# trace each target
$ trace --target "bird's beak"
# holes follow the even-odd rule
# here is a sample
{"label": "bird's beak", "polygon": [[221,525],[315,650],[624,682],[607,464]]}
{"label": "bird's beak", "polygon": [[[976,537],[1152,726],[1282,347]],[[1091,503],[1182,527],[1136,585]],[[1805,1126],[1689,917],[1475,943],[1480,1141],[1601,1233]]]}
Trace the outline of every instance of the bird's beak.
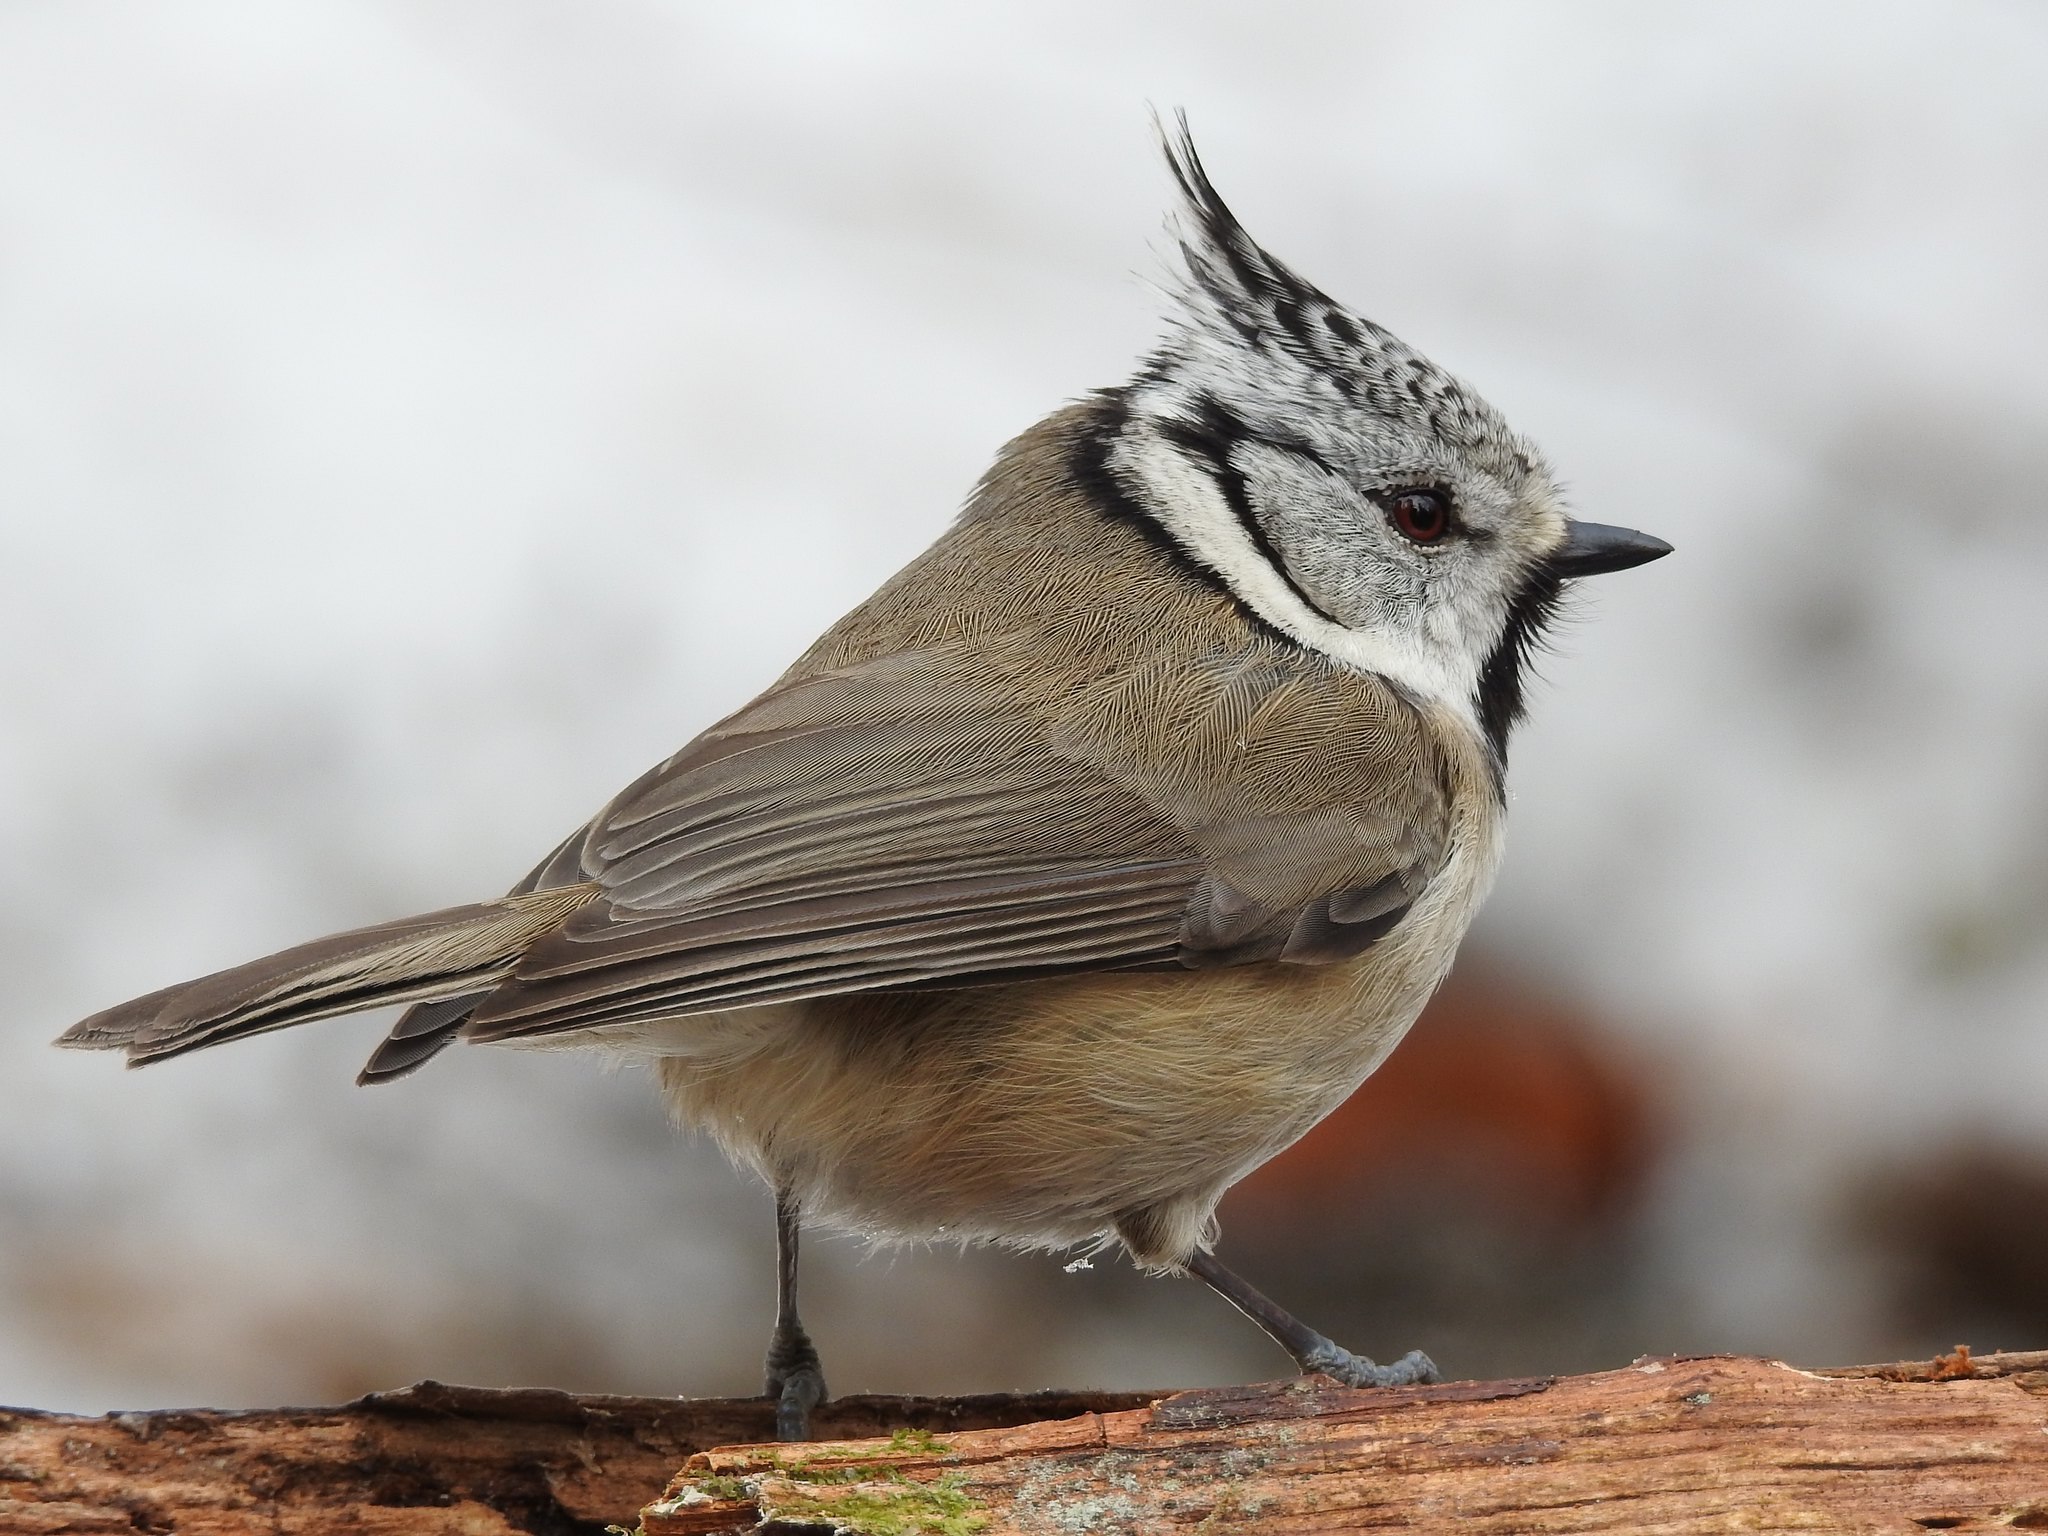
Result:
{"label": "bird's beak", "polygon": [[1565,541],[1549,556],[1549,565],[1560,577],[1575,578],[1623,570],[1652,561],[1673,552],[1670,543],[1635,530],[1589,522],[1571,521]]}

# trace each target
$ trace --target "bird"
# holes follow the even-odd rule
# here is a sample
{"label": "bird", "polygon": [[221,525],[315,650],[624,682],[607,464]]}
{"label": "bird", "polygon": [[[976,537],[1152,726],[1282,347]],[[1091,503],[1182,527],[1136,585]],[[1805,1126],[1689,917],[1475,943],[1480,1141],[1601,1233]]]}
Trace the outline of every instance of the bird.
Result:
{"label": "bird", "polygon": [[1158,135],[1177,193],[1160,339],[1127,381],[1066,403],[1005,446],[934,543],[828,630],[768,689],[625,788],[506,895],[338,934],[119,1005],[75,1024],[57,1044],[124,1051],[131,1067],[326,1017],[406,1003],[357,1081],[390,1083],[457,1042],[586,1047],[650,1064],[673,1118],[708,1133],[775,1195],[778,1289],[764,1382],[781,1439],[802,1439],[827,1392],[820,1356],[796,1308],[800,1232],[822,1226],[885,1242],[937,1239],[1057,1252],[1121,1248],[1144,1271],[1202,1280],[1286,1348],[1299,1368],[1363,1387],[1436,1380],[1420,1349],[1383,1366],[1312,1329],[1216,1258],[1221,1195],[1340,1105],[1391,1051],[1447,972],[1501,858],[1507,758],[1536,651],[1571,582],[1657,560],[1672,546],[1645,533],[1573,518],[1546,458],[1468,385],[1306,281],[1252,240],[1210,180],[1183,117]]}

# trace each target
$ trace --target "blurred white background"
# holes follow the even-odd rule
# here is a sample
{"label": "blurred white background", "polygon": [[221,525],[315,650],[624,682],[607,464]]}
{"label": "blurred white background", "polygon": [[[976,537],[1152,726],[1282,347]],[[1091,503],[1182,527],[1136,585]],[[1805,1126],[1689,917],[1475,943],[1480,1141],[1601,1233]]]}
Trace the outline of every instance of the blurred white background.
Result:
{"label": "blurred white background", "polygon": [[[326,1399],[424,1376],[658,1393],[755,1391],[772,1301],[767,1197],[664,1125],[648,1082],[571,1057],[459,1049],[392,1089],[350,1085],[385,1020],[336,1021],[134,1074],[46,1041],[87,1011],[320,932],[495,892],[634,775],[769,680],[813,634],[937,533],[998,444],[1068,397],[1121,379],[1152,336],[1167,190],[1146,109],[1186,107],[1213,176],[1253,233],[1302,273],[1473,381],[1561,466],[1581,514],[1665,535],[1679,554],[1583,594],[1516,747],[1510,861],[1471,949],[1498,997],[1543,996],[1601,1061],[1642,1147],[1599,1215],[1532,1236],[1439,1196],[1432,1166],[1372,1198],[1239,1201],[1224,1253],[1362,1350],[1430,1348],[1453,1374],[1616,1364],[1641,1351],[1760,1350],[1815,1364],[1948,1346],[2048,1345],[2048,1299],[2023,1245],[2048,1229],[2048,520],[2048,13],[2026,3],[1636,4],[667,4],[651,0],[193,0],[183,5],[12,0],[0,27],[0,1401],[68,1409]],[[1193,1286],[1004,1255],[882,1254],[812,1243],[806,1310],[839,1391],[1150,1385],[1279,1375],[1282,1357]]]}

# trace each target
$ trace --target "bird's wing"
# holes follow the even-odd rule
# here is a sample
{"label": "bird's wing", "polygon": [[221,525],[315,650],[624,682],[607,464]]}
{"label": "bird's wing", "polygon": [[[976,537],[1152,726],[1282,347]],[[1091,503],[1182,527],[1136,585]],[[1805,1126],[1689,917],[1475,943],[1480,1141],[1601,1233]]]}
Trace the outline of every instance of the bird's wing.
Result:
{"label": "bird's wing", "polygon": [[1093,970],[1276,960],[1326,964],[1355,954],[1396,923],[1441,862],[1448,835],[1448,792],[1417,713],[1375,680],[1298,666],[1278,651],[1107,670],[1047,702],[964,644],[896,654],[781,684],[632,786],[557,857],[552,875],[595,882],[602,894],[536,943],[463,1028],[472,1039],[497,1040],[873,989],[966,985]]}

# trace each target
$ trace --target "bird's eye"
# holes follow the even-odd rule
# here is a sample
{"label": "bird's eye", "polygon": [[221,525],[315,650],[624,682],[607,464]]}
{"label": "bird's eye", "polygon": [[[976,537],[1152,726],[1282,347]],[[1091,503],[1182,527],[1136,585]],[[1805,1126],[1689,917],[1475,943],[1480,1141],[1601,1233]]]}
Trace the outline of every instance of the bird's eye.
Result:
{"label": "bird's eye", "polygon": [[1384,502],[1389,518],[1400,533],[1417,544],[1429,544],[1441,539],[1451,528],[1449,500],[1440,492],[1428,489],[1409,489],[1390,495]]}

